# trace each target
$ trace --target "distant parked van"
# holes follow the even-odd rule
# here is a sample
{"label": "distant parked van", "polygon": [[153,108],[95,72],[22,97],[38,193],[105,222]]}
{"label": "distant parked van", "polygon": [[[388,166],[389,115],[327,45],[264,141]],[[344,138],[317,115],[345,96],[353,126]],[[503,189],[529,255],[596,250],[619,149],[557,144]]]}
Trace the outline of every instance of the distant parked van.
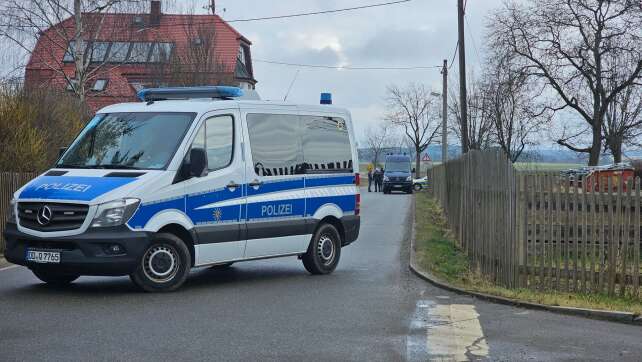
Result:
{"label": "distant parked van", "polygon": [[383,192],[387,194],[395,190],[402,191],[409,194],[413,193],[413,182],[411,166],[411,158],[407,155],[387,155],[385,161],[383,184]]}
{"label": "distant parked van", "polygon": [[26,266],[43,282],[66,285],[82,275],[129,275],[134,283],[146,291],[172,291],[183,285],[192,267],[214,266],[221,269],[240,261],[297,255],[311,274],[328,274],[336,268],[343,248],[358,238],[360,224],[359,165],[350,114],[347,110],[328,106],[303,106],[279,102],[240,100],[242,89],[230,87],[147,88],[138,94],[143,102],[111,105],[99,111],[61,156],[56,165],[17,191],[11,203],[13,212],[8,222],[4,236],[7,241],[6,257],[10,262]]}

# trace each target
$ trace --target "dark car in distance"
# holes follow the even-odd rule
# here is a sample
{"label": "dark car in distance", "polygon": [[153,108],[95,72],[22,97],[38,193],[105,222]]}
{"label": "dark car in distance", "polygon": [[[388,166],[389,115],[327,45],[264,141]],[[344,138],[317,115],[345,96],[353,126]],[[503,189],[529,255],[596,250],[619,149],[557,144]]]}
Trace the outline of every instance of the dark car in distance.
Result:
{"label": "dark car in distance", "polygon": [[388,194],[392,191],[403,191],[409,194],[413,192],[413,182],[411,166],[411,158],[407,155],[386,155],[383,183],[383,193]]}

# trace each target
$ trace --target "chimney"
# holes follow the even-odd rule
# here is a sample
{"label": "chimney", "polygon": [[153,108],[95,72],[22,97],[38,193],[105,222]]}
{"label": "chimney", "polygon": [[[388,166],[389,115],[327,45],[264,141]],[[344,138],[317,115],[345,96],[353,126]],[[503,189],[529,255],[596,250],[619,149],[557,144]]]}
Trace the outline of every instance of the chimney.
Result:
{"label": "chimney", "polygon": [[160,25],[161,13],[161,1],[156,0],[152,0],[154,1],[151,1],[150,16],[150,25],[154,26],[158,26]]}
{"label": "chimney", "polygon": [[215,0],[211,0],[210,8],[213,15],[217,14],[216,13],[216,2]]}

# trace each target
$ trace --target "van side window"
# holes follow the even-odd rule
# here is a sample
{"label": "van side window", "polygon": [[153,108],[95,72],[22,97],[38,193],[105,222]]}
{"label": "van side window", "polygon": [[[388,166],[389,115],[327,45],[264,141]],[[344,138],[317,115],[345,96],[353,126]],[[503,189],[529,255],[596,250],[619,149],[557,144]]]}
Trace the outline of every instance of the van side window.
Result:
{"label": "van side window", "polygon": [[260,176],[274,176],[298,174],[302,173],[301,167],[303,160],[299,138],[300,123],[298,115],[256,114],[247,114],[247,123],[254,167],[256,174]]}
{"label": "van side window", "polygon": [[306,173],[348,172],[352,172],[352,155],[348,131],[345,120],[333,117],[303,116],[302,144],[306,169]]}
{"label": "van side window", "polygon": [[232,162],[234,133],[233,120],[232,116],[217,116],[206,120],[206,130],[205,138],[208,163],[208,171],[214,171],[227,167]]}
{"label": "van side window", "polygon": [[202,148],[206,150],[208,161],[208,171],[215,171],[226,167],[232,162],[234,133],[233,118],[226,115],[224,116],[217,116],[207,119],[198,131],[197,135],[192,144],[192,148]]}

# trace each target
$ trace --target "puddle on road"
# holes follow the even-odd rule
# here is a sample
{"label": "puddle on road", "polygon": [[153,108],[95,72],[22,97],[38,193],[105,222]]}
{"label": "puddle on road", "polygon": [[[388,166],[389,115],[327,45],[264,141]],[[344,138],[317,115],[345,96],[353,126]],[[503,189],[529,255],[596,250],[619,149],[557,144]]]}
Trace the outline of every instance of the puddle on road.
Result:
{"label": "puddle on road", "polygon": [[407,339],[407,357],[409,361],[467,361],[479,359],[483,359],[488,356],[489,349],[478,318],[479,316],[474,305],[460,304],[438,304],[429,300],[418,300],[410,324],[410,332]]}

